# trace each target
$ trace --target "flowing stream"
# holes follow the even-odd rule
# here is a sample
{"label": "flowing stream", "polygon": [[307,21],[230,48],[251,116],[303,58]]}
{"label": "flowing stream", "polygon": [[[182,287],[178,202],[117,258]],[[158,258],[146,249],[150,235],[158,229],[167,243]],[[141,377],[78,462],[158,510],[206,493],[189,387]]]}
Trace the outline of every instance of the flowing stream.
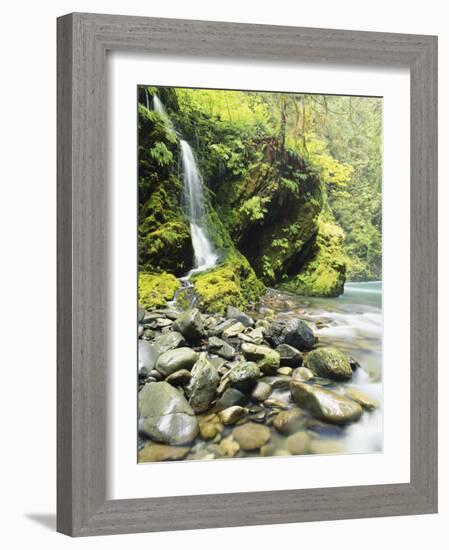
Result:
{"label": "flowing stream", "polygon": [[[271,290],[271,295],[266,302],[266,307],[275,311],[281,318],[300,317],[317,324],[315,332],[319,339],[319,344],[335,346],[353,357],[360,365],[347,385],[358,389],[377,400],[378,406],[374,412],[365,412],[360,420],[346,428],[342,433],[329,436],[343,446],[345,452],[372,452],[381,451],[383,443],[382,426],[382,282],[345,283],[344,294],[336,298],[310,298]],[[346,385],[339,382],[340,386]]]}
{"label": "flowing stream", "polygon": [[[207,213],[204,198],[204,189],[203,180],[194,156],[192,149],[187,141],[180,139],[180,143],[182,167],[184,187],[183,190],[183,199],[190,224],[190,230],[194,255],[194,267],[187,275],[184,279],[188,279],[193,274],[212,268],[217,264],[218,256],[215,251],[204,220]],[[179,137],[170,119],[167,114],[163,104],[157,95],[153,95],[153,100],[154,110],[166,119],[168,125],[172,132]]]}

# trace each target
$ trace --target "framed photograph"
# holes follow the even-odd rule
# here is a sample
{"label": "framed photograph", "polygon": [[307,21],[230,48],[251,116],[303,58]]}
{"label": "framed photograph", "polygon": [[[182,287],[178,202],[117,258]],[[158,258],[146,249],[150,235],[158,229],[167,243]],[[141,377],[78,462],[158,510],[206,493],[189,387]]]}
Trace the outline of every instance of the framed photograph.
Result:
{"label": "framed photograph", "polygon": [[74,13],[58,19],[58,531],[74,536],[219,527],[427,513],[437,511],[437,37]]}

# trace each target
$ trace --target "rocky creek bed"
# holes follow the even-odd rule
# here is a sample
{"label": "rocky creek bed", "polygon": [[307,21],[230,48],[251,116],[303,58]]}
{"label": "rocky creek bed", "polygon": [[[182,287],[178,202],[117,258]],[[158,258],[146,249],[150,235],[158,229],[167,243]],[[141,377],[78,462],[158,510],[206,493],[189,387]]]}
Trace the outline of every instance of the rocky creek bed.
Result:
{"label": "rocky creek bed", "polygon": [[[177,309],[175,305],[149,310],[139,309],[139,422],[138,462],[174,460],[201,460],[263,456],[280,456],[341,453],[352,449],[346,444],[348,433],[354,425],[364,426],[377,411],[379,404],[369,392],[361,391],[353,380],[368,375],[354,357],[338,341],[335,345],[320,336],[333,321],[324,315],[312,316],[310,311],[292,309],[290,304],[278,303],[286,297],[269,291],[259,310],[247,313],[229,305],[225,315],[205,313],[193,308],[183,311]],[[289,315],[281,313],[284,305]]]}

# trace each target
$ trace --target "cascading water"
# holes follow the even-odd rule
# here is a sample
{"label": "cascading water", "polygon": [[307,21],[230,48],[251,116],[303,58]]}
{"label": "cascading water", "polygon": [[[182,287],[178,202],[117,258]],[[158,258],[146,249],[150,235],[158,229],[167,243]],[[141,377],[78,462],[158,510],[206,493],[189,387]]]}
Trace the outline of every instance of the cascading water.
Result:
{"label": "cascading water", "polygon": [[[195,160],[193,152],[187,141],[180,139],[181,156],[184,186],[183,192],[186,209],[190,223],[190,227],[193,251],[194,251],[194,268],[188,273],[187,278],[191,275],[211,268],[215,266],[219,256],[215,252],[206,227],[204,223],[204,217],[206,213],[206,208],[204,200],[204,188],[202,178]],[[153,102],[154,110],[166,119],[170,129],[177,135],[173,125],[167,114],[163,104],[157,95],[153,95]]]}
{"label": "cascading water", "polygon": [[216,264],[218,257],[213,248],[212,243],[207,233],[207,229],[202,222],[205,214],[204,193],[202,178],[200,174],[190,145],[184,140],[180,140],[184,185],[184,196],[189,217],[195,267],[190,274],[212,268]]}

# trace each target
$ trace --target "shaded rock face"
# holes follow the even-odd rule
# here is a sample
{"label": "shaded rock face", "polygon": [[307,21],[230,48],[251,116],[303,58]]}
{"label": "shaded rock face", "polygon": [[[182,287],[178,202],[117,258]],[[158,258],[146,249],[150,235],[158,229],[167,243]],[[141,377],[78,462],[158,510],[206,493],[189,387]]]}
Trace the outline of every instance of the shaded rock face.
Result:
{"label": "shaded rock face", "polygon": [[341,352],[337,349],[332,347],[325,347],[316,349],[308,353],[305,360],[305,366],[312,371],[315,375],[336,380],[349,380],[352,376],[352,369],[348,358]]}
{"label": "shaded rock face", "polygon": [[164,378],[179,370],[184,370],[182,369],[190,370],[198,358],[198,354],[190,348],[184,347],[168,351],[162,354],[158,359],[156,365],[156,369]]}
{"label": "shaded rock face", "polygon": [[274,345],[278,346],[282,344],[287,344],[299,350],[304,351],[311,350],[316,343],[316,339],[312,330],[308,323],[300,319],[294,318],[285,323],[275,322],[272,324],[270,332],[268,336]]}
{"label": "shaded rock face", "polygon": [[198,422],[193,410],[185,398],[183,393],[166,382],[162,381],[146,384],[139,393],[139,411],[140,415],[139,426],[139,431],[156,441],[172,445],[184,445],[194,440],[199,431]]}
{"label": "shaded rock face", "polygon": [[191,340],[195,341],[205,336],[205,331],[203,323],[202,317],[198,309],[194,308],[186,311],[178,317],[178,318],[173,324],[173,329],[180,332],[187,340]]}
{"label": "shaded rock face", "polygon": [[209,362],[206,356],[202,354],[199,359],[195,364],[192,370],[192,377],[187,390],[189,397],[189,402],[193,410],[197,413],[202,412],[208,409],[214,399],[216,390],[220,379],[216,368],[213,364]]}
{"label": "shaded rock face", "polygon": [[330,390],[314,386],[310,386],[301,382],[294,380],[290,383],[291,395],[294,402],[308,410],[315,417],[326,422],[337,424],[345,424],[356,421],[362,416],[362,409],[359,404]]}

